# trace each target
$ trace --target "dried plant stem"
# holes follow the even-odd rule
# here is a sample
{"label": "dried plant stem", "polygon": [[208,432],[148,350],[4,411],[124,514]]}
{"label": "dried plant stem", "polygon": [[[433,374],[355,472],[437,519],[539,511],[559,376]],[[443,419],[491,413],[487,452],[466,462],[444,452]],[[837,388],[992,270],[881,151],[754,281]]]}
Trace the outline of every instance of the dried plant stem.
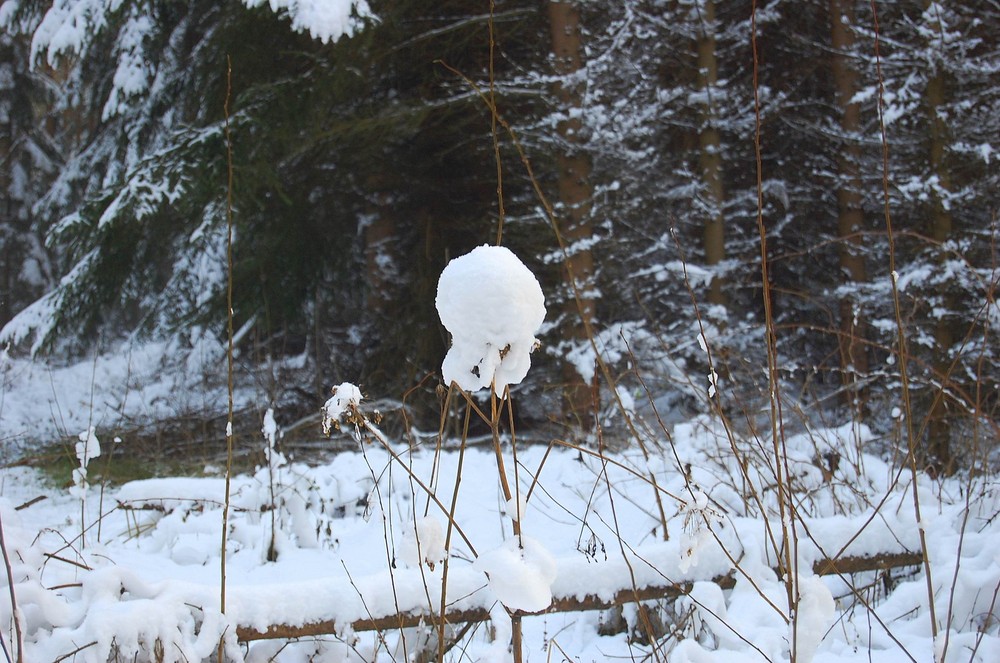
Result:
{"label": "dried plant stem", "polygon": [[269,493],[270,515],[270,526],[271,534],[266,557],[267,561],[272,562],[277,561],[277,513],[278,507],[275,489],[275,483],[273,461],[274,448],[270,447],[267,452]]}
{"label": "dried plant stem", "polygon": [[[455,514],[457,510],[459,489],[460,485],[471,415],[471,408],[466,408],[464,422],[460,444],[455,483],[446,530],[444,547],[445,553],[443,561],[441,588],[440,617],[438,624],[439,637],[438,641],[439,649],[439,660],[443,660],[445,652],[445,635],[446,627],[449,622],[446,617],[447,603],[447,586],[452,535],[455,525]],[[456,387],[452,384],[452,388],[449,392],[449,399],[452,391]]]}
{"label": "dried plant stem", "polygon": [[10,559],[5,540],[2,516],[0,514],[0,550],[2,554],[5,568],[8,579],[8,586],[11,604],[12,616],[14,626],[16,642],[12,644],[16,647],[16,659],[17,663],[23,663],[23,636],[15,592],[14,585],[15,584]]}
{"label": "dried plant stem", "polygon": [[[515,472],[515,487],[512,491],[502,453],[499,427],[505,402],[509,411],[511,406],[509,388],[505,388],[503,396],[497,397],[494,383],[490,387],[490,415],[488,416],[475,404],[469,393],[453,382],[449,390],[459,390],[465,399],[467,407],[460,454],[464,452],[470,417],[473,411],[490,427],[500,486],[505,501],[510,505],[513,499],[515,512],[519,511],[520,505],[516,474],[517,470],[516,457],[514,462]],[[511,620],[511,644],[514,663],[521,663],[523,656],[522,630],[521,615],[514,611],[507,610]],[[445,618],[445,601],[447,570],[447,565],[443,571],[442,587],[441,616],[439,624],[439,654],[443,657]],[[456,484],[445,547],[448,550],[458,491],[458,479]],[[520,514],[515,514],[519,517],[512,517],[512,533],[520,541],[521,531]],[[511,429],[513,434],[513,416],[510,412]],[[460,472],[462,455],[460,455]]]}
{"label": "dried plant stem", "polygon": [[[233,453],[234,387],[233,255],[233,166],[232,143],[230,124],[230,103],[232,92],[232,68],[230,56],[226,56],[226,94],[224,104],[224,110],[227,175],[226,208],[227,238],[226,256],[227,264],[227,393],[228,401],[226,439],[226,466],[220,549],[220,612],[226,614],[226,556],[231,489]],[[218,661],[224,661],[224,641],[220,640],[218,651]]]}
{"label": "dried plant stem", "polygon": [[756,167],[757,221],[761,259],[761,282],[765,322],[765,333],[768,367],[770,421],[779,516],[782,532],[782,541],[779,566],[779,577],[783,578],[786,592],[788,611],[786,618],[793,625],[790,652],[791,662],[795,661],[795,648],[797,624],[797,576],[792,549],[795,539],[792,529],[794,524],[794,504],[787,490],[787,458],[781,426],[782,419],[777,360],[776,337],[772,305],[767,247],[767,233],[763,217],[763,195],[761,141],[761,120],[758,73],[759,69],[759,56],[757,46],[757,1],[753,1],[751,12],[751,41],[753,62],[754,113],[755,117],[754,146]]}
{"label": "dried plant stem", "polygon": [[365,418],[361,420],[364,427],[380,444],[393,460],[407,471],[411,480],[421,489],[438,508],[444,514],[449,518],[449,526],[453,526],[455,531],[460,535],[474,557],[478,555],[471,541],[451,515],[449,509],[436,496],[431,488],[418,477],[411,472],[406,462],[392,447],[385,435]]}
{"label": "dried plant stem", "polygon": [[[640,601],[634,567],[626,549],[626,544],[622,536],[615,499],[615,494],[607,468],[607,458],[605,454],[603,431],[599,417],[595,417],[598,442],[598,452],[601,458],[601,475],[605,482],[611,512],[613,529],[620,553],[628,571],[631,588],[637,605]],[[657,644],[658,638],[649,617],[648,611],[639,606],[637,614],[656,660],[659,660],[659,648]],[[594,406],[596,411],[597,405],[595,396]]]}
{"label": "dried plant stem", "polygon": [[[889,257],[890,281],[896,326],[901,387],[907,439],[907,459],[910,470],[914,512],[916,520],[928,596],[928,611],[931,624],[932,640],[936,642],[938,633],[938,624],[936,615],[934,587],[930,562],[927,550],[926,534],[922,517],[918,486],[918,471],[916,457],[916,443],[907,364],[909,360],[906,335],[899,295],[895,257],[895,246],[890,205],[889,179],[889,152],[884,113],[884,82],[881,65],[880,44],[880,32],[876,2],[871,0],[874,32],[874,51],[878,89],[877,105],[882,151],[882,176],[884,211]],[[936,656],[936,660],[941,660],[942,649]]]}
{"label": "dried plant stem", "polygon": [[80,646],[68,653],[61,656],[53,661],[53,663],[60,663],[65,660],[71,659],[76,660],[76,655],[81,652],[91,647],[98,645],[98,641],[94,641]]}
{"label": "dried plant stem", "polygon": [[[373,484],[372,490],[376,497],[382,522],[382,529],[386,559],[393,602],[396,612],[400,613],[399,602],[399,597],[396,580],[395,567],[391,553],[392,526],[391,509],[391,500],[383,502],[379,481],[379,476],[371,464],[365,449],[363,442],[360,446],[362,456],[371,476]],[[400,641],[403,651],[403,660],[409,661],[408,645],[402,626],[400,626]],[[392,488],[392,464],[389,463],[387,483],[390,492]],[[360,431],[356,424],[355,429],[356,439],[361,442]],[[418,555],[420,549],[418,540],[417,542]],[[381,633],[379,638],[385,638]]]}
{"label": "dried plant stem", "polygon": [[[512,518],[512,533],[518,540],[518,545],[522,545],[521,540],[520,505],[517,497],[516,458],[514,462],[515,478],[515,490],[512,491],[506,472],[501,446],[499,426],[505,402],[510,408],[510,398],[509,387],[505,387],[503,396],[499,399],[496,394],[495,384],[491,384],[490,391],[491,414],[489,422],[492,440],[495,453],[500,484],[505,501],[509,505],[513,504],[515,514]],[[507,609],[511,619],[511,649],[514,663],[523,663],[523,633],[521,616],[515,612]]]}
{"label": "dried plant stem", "polygon": [[[721,392],[717,390],[715,397],[709,397],[709,405],[723,426],[730,449],[736,459],[744,486],[743,494],[748,494],[762,516],[766,516],[767,510],[749,471],[749,460],[740,452],[731,423],[721,405]],[[709,342],[699,304],[689,277],[686,256],[675,229],[671,227],[671,234],[680,257],[684,282],[692,304],[700,335],[704,345],[710,372],[714,375],[716,366],[715,355]],[[695,498],[688,474],[684,469],[672,439],[657,409],[655,401],[642,376],[640,370],[634,372],[643,389],[659,427],[669,441],[678,471],[682,473],[685,479],[685,486],[690,497]],[[762,517],[766,536],[777,558],[781,557],[781,545],[776,539],[772,525],[768,518]],[[639,365],[627,341],[624,341],[634,365]],[[706,525],[712,530],[706,519]]]}
{"label": "dried plant stem", "polygon": [[[498,218],[496,240],[496,245],[500,246],[502,242],[505,216],[503,191],[502,163],[500,154],[499,137],[497,126],[497,113],[491,113],[491,134],[496,166],[498,209]],[[488,63],[489,97],[491,107],[496,107],[494,62],[495,58],[495,0],[490,0],[488,20],[488,38],[489,50]]]}
{"label": "dried plant stem", "polygon": [[[983,342],[981,346],[977,372],[979,377],[976,382],[976,392],[974,401],[973,424],[973,435],[978,448],[981,435],[980,428],[985,414],[982,409],[984,395],[982,392],[984,381],[982,377],[984,373],[984,364],[989,360],[986,355],[986,349],[991,347],[988,340],[990,333],[990,326],[984,326]],[[952,619],[952,612],[958,583],[959,561],[961,556],[961,546],[959,549],[949,599],[949,613],[946,623],[948,627],[942,655],[944,661],[948,650]],[[997,277],[998,263],[996,259],[996,247],[994,243],[993,247],[993,277],[987,290],[987,300],[992,306],[996,306],[995,290],[1000,281]],[[990,604],[990,608],[985,619],[992,620],[997,604],[997,597],[1000,590],[1000,581],[995,586]],[[967,498],[965,517],[967,518],[972,507],[970,501],[971,497],[972,481],[975,474],[970,468],[966,493]],[[980,629],[975,645],[970,655],[970,660],[974,659],[987,629]],[[995,242],[996,232],[996,216],[994,212],[993,224],[994,228],[992,235]],[[963,522],[963,538],[964,534],[966,522]]]}
{"label": "dried plant stem", "polygon": [[[500,485],[504,499],[509,503],[514,497],[506,471],[501,446],[499,424],[505,399],[509,398],[509,391],[505,391],[504,398],[498,400],[491,384],[491,415],[488,422],[491,429],[491,434],[497,465]],[[520,536],[520,527],[518,519],[514,518],[512,522],[514,536]]]}

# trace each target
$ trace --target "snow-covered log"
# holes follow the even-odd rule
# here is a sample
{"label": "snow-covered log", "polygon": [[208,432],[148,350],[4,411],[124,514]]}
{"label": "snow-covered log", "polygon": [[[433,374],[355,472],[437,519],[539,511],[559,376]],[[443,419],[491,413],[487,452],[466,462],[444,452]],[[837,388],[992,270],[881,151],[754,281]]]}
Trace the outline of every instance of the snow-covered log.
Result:
{"label": "snow-covered log", "polygon": [[[312,637],[348,632],[381,631],[439,624],[442,616],[424,609],[390,614],[375,614],[343,624],[332,619],[295,625],[289,624],[272,624],[265,628],[243,625],[237,628],[237,638],[242,641],[270,639]],[[642,587],[625,587],[611,594],[555,595],[549,608],[536,612],[516,612],[524,616],[607,609],[616,606],[650,600],[675,598],[689,594],[697,580],[656,584]],[[813,572],[818,575],[843,575],[921,565],[922,559],[919,552],[896,551],[867,556],[847,556],[836,559],[822,558],[813,564]],[[491,620],[490,605],[447,610],[444,615],[445,622],[450,625]],[[710,579],[722,589],[732,589],[737,581],[737,572],[730,572]]]}

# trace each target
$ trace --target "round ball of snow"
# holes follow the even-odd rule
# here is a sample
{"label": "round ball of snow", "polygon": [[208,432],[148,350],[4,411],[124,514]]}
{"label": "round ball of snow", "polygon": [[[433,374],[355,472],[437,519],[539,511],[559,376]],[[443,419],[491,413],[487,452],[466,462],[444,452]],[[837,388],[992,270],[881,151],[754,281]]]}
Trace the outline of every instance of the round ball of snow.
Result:
{"label": "round ball of snow", "polygon": [[546,311],[541,287],[532,272],[506,247],[483,245],[449,263],[442,272],[437,290],[436,305],[441,321],[452,335],[452,345],[443,362],[442,370],[445,383],[454,382],[467,391],[475,391],[493,385],[497,394],[501,394],[506,386],[521,383],[530,366],[530,353],[538,341],[534,335],[543,322]]}

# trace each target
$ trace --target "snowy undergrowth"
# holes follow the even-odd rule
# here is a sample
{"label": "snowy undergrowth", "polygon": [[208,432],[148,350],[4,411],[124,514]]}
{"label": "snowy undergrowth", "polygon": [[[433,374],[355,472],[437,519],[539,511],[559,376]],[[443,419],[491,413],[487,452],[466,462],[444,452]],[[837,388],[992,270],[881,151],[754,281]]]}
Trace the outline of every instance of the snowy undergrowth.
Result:
{"label": "snowy undergrowth", "polygon": [[[599,458],[569,450],[532,447],[519,450],[523,495],[538,478],[523,513],[524,548],[510,536],[492,452],[466,450],[455,522],[462,531],[446,553],[440,537],[448,518],[413,479],[430,486],[445,504],[455,488],[459,453],[412,448],[394,461],[389,451],[368,445],[317,468],[292,463],[235,478],[228,545],[229,591],[227,615],[217,611],[221,480],[173,478],[132,482],[104,495],[89,487],[83,515],[77,497],[43,486],[30,470],[4,470],[1,509],[27,661],[54,661],[77,650],[74,660],[204,660],[224,633],[232,660],[403,660],[403,639],[413,645],[420,638],[413,630],[352,634],[351,622],[405,611],[439,612],[444,554],[450,559],[447,593],[448,610],[488,609],[501,627],[506,615],[496,601],[527,610],[544,609],[549,597],[609,597],[624,589],[691,580],[709,581],[737,570],[732,590],[705,581],[661,615],[677,622],[655,646],[637,643],[634,628],[615,635],[598,636],[602,612],[567,613],[524,618],[527,660],[543,660],[554,646],[586,661],[653,654],[663,660],[788,660],[790,631],[781,614],[784,586],[772,569],[777,563],[767,542],[775,512],[764,494],[765,519],[754,502],[743,498],[721,453],[730,443],[709,420],[697,420],[673,428],[677,456],[692,464],[690,483],[697,486],[695,500],[669,500],[669,540],[663,541],[645,473],[655,473],[665,494],[686,495],[687,479],[664,455],[648,462],[635,451]],[[917,549],[907,483],[881,460],[866,455],[864,478],[845,468],[826,478],[804,459],[795,475],[808,513],[800,522],[799,560],[801,583],[799,661],[815,648],[815,660],[933,660],[923,581],[913,569],[885,574],[815,577],[809,569],[819,558]],[[971,496],[958,480],[922,485],[940,615],[949,615],[949,661],[998,660],[1000,643],[994,603],[1000,579],[998,492],[991,483],[975,482]],[[338,633],[309,641],[236,645],[233,635],[238,627],[262,630],[277,624],[294,626],[329,620],[338,623]],[[480,627],[447,660],[494,656],[507,650]],[[832,445],[856,444],[848,427],[812,433]],[[9,596],[0,605],[6,644],[14,637]],[[268,562],[272,513],[276,513],[276,561]],[[14,508],[41,494],[50,497],[18,511]],[[89,527],[84,548],[80,538],[80,517]],[[268,472],[277,472],[272,498]],[[635,628],[637,612],[624,611]]]}
{"label": "snowy undergrowth", "polygon": [[[75,363],[56,365],[43,360],[12,356],[0,349],[0,451],[6,460],[13,460],[43,444],[64,438],[75,438],[80,431],[93,427],[99,430],[134,429],[150,423],[192,416],[214,415],[226,411],[227,397],[221,376],[225,374],[225,347],[210,334],[192,333],[186,341],[133,343],[124,342],[105,352]],[[235,394],[237,408],[268,401],[271,397],[262,385],[269,379],[243,380]]]}
{"label": "snowy undergrowth", "polygon": [[[507,249],[481,246],[442,276],[437,305],[454,341],[443,371],[453,390],[492,428],[493,449],[411,446],[385,436],[361,406],[362,392],[349,382],[336,386],[324,409],[324,430],[353,437],[357,447],[318,467],[297,463],[280,452],[280,414],[268,409],[260,427],[266,466],[234,478],[223,537],[223,478],[170,478],[131,482],[113,491],[87,485],[85,469],[101,445],[90,425],[80,428],[79,474],[71,492],[45,487],[29,469],[4,469],[0,507],[9,592],[0,601],[3,647],[25,661],[203,661],[211,658],[221,640],[228,661],[300,661],[569,660],[758,661],[1000,661],[1000,622],[995,615],[1000,583],[1000,488],[990,475],[936,480],[867,453],[872,433],[858,423],[782,437],[780,447],[736,431],[716,415],[634,428],[633,445],[614,453],[560,443],[519,448],[499,428],[507,387],[524,378],[545,304],[536,280]],[[488,416],[466,392],[490,387]],[[220,610],[221,555],[226,556],[226,611]],[[889,555],[908,564],[868,564],[860,562]],[[920,559],[935,571],[929,592]],[[626,603],[619,612],[598,609],[614,601]],[[923,509],[917,523],[914,495]]]}

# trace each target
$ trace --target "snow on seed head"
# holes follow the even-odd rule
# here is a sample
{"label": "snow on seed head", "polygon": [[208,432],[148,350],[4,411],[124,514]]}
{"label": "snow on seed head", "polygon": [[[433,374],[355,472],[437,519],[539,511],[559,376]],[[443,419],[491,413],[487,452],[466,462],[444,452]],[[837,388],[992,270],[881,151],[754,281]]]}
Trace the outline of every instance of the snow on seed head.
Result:
{"label": "snow on seed head", "polygon": [[322,423],[324,435],[329,435],[333,429],[340,430],[341,423],[345,421],[352,422],[353,418],[357,416],[357,409],[363,398],[360,389],[354,384],[346,382],[332,388],[332,397],[328,399],[323,408],[323,418]]}
{"label": "snow on seed head", "polygon": [[530,366],[530,353],[538,343],[534,335],[542,323],[546,312],[542,290],[533,273],[506,247],[483,245],[451,261],[442,272],[438,286],[436,305],[441,321],[452,335],[452,344],[443,362],[442,371],[446,383],[456,382],[463,389],[474,391],[494,385],[497,395],[502,394],[505,386],[521,383]]}

